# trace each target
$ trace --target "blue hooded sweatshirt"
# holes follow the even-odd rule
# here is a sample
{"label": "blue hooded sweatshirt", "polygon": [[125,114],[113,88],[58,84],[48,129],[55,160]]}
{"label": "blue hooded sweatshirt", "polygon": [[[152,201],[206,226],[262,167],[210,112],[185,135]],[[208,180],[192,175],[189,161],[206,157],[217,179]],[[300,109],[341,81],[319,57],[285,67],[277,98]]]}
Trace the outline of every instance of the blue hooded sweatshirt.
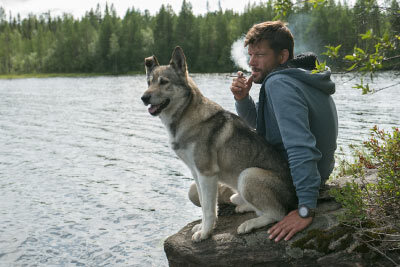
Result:
{"label": "blue hooded sweatshirt", "polygon": [[[308,69],[285,67],[270,73],[265,79],[260,90],[261,100],[256,104],[249,95],[235,104],[239,116],[246,121],[248,125],[254,128],[263,124],[264,131],[262,133],[266,140],[271,144],[288,160],[291,174],[300,206],[304,204],[311,208],[316,207],[320,185],[325,183],[334,168],[334,153],[337,147],[338,123],[336,107],[331,95],[335,92],[335,85],[330,78],[331,72],[327,70],[321,73],[313,74]],[[258,113],[259,102],[263,102],[263,114]]]}

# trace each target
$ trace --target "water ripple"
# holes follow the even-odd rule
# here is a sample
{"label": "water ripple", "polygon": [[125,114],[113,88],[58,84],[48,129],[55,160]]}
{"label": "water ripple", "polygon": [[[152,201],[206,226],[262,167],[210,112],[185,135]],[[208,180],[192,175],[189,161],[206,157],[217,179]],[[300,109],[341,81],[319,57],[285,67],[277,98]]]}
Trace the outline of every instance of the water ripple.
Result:
{"label": "water ripple", "polygon": [[[145,76],[140,75],[129,77],[64,78],[3,80],[0,84],[0,261],[3,266],[105,266],[168,266],[163,250],[163,240],[187,223],[200,218],[200,210],[188,202],[187,191],[192,180],[190,172],[170,149],[167,134],[159,119],[149,115],[139,97],[146,88]],[[387,129],[400,124],[399,87],[387,89],[371,96],[363,96],[351,87],[348,77],[334,76],[337,84],[337,92],[334,96],[337,105],[340,122],[339,145],[344,147],[353,142],[357,143],[368,135],[368,129],[377,124]],[[207,75],[195,74],[194,79],[205,94],[229,110],[234,111],[234,104],[229,90],[230,80],[223,75]],[[399,78],[387,73],[373,82],[381,87]],[[257,86],[250,92],[257,99]]]}

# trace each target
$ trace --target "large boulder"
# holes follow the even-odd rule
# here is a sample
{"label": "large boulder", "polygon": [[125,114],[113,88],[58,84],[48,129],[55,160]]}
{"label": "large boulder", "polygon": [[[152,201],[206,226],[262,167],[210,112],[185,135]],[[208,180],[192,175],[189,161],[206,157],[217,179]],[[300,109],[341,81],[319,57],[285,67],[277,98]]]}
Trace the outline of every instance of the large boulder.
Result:
{"label": "large boulder", "polygon": [[353,229],[339,224],[337,216],[341,211],[340,205],[336,202],[324,190],[320,197],[315,217],[312,224],[304,231],[297,234],[289,241],[281,241],[277,243],[268,239],[267,231],[270,226],[261,228],[251,233],[242,235],[237,234],[237,227],[244,221],[255,217],[255,213],[235,214],[233,205],[220,205],[217,225],[210,238],[198,243],[191,242],[192,233],[190,229],[200,221],[191,222],[177,233],[169,237],[164,243],[164,247],[170,267],[197,266],[317,266],[392,266],[387,262],[378,258],[376,253],[364,253],[369,251],[353,237]]}

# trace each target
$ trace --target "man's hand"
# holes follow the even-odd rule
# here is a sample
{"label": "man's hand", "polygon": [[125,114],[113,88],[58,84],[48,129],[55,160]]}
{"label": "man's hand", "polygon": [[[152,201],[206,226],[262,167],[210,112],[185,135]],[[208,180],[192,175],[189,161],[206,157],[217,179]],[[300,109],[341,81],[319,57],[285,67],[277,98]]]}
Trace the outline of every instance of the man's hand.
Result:
{"label": "man's hand", "polygon": [[283,237],[285,241],[290,240],[296,233],[304,229],[311,224],[313,217],[305,218],[301,218],[298,213],[298,209],[292,211],[279,222],[277,223],[268,230],[269,239],[274,239],[275,237],[275,242],[280,241]]}
{"label": "man's hand", "polygon": [[230,88],[232,93],[233,93],[234,97],[236,100],[240,100],[244,98],[248,95],[252,85],[253,79],[253,78],[251,75],[250,78],[246,79],[241,71],[240,71],[236,74],[238,74],[238,77],[233,79],[233,81]]}

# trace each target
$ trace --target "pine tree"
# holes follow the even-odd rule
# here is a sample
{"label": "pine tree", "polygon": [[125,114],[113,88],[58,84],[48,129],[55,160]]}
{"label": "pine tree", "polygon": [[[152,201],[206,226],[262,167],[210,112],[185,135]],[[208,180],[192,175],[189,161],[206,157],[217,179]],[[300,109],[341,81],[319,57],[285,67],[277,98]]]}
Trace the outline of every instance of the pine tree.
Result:
{"label": "pine tree", "polygon": [[198,55],[197,51],[198,43],[198,29],[195,23],[195,18],[192,11],[192,5],[185,0],[183,0],[181,10],[178,17],[177,22],[174,41],[175,44],[181,46],[185,52],[187,60],[189,66],[193,66],[196,64],[196,60]]}
{"label": "pine tree", "polygon": [[154,43],[154,53],[161,63],[162,61],[165,64],[170,60],[171,52],[174,47],[173,39],[174,33],[174,23],[175,15],[170,4],[166,8],[163,4],[155,18],[155,22],[154,29],[153,33],[155,42]]}

